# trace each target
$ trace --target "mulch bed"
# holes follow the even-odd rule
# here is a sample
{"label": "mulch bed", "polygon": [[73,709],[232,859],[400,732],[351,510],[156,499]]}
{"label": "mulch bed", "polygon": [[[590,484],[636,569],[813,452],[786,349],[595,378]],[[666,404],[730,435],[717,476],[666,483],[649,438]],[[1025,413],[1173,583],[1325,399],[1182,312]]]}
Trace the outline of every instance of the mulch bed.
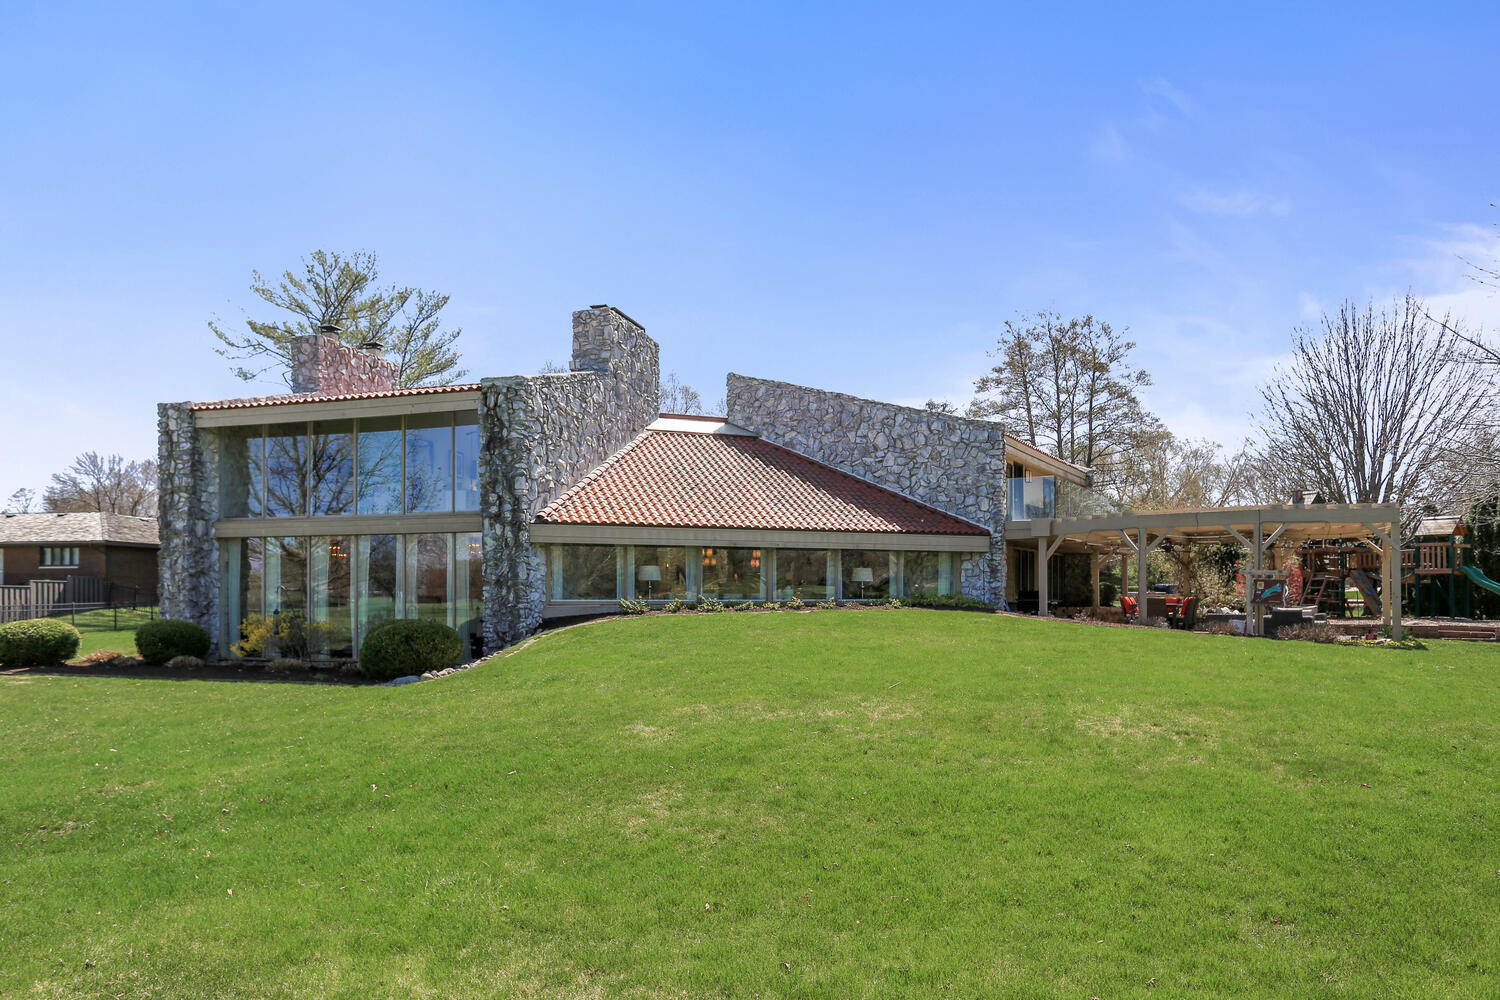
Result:
{"label": "mulch bed", "polygon": [[380,683],[358,674],[345,674],[336,670],[322,669],[294,673],[269,671],[258,665],[242,665],[227,663],[210,663],[199,669],[187,670],[170,668],[164,665],[132,664],[86,664],[80,663],[45,667],[23,667],[0,670],[0,675],[9,676],[36,674],[59,676],[77,676],[155,679],[233,681],[315,684],[358,686]]}

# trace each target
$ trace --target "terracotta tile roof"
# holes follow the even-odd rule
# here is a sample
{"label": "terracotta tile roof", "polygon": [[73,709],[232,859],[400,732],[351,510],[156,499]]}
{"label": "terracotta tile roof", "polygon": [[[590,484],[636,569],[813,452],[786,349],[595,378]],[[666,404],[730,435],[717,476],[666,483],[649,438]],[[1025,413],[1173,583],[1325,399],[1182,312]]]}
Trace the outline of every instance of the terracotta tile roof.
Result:
{"label": "terracotta tile roof", "polygon": [[548,523],[640,526],[985,535],[983,528],[756,437],[737,435],[647,430],[541,512],[537,520]]}
{"label": "terracotta tile roof", "polygon": [[482,387],[479,383],[462,384],[338,394],[288,394],[232,399],[209,402],[197,402],[192,404],[192,410],[217,410],[271,406],[291,404],[375,399],[470,391],[476,391]]}
{"label": "terracotta tile roof", "polygon": [[98,512],[68,513],[9,513],[0,515],[0,544],[93,544],[102,543],[156,547],[158,543],[158,523],[156,517],[142,517]]}

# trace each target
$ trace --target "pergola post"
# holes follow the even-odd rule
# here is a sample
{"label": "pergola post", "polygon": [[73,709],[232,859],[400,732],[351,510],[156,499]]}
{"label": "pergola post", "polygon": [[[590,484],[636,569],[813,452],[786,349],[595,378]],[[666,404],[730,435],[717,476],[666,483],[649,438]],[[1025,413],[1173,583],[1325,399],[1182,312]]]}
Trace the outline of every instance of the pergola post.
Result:
{"label": "pergola post", "polygon": [[1401,612],[1399,523],[1390,523],[1387,533],[1372,525],[1372,530],[1380,538],[1382,553],[1382,608],[1384,624],[1388,626],[1394,639],[1400,640],[1403,635]]}
{"label": "pergola post", "polygon": [[1137,579],[1138,593],[1137,623],[1145,625],[1147,617],[1147,596],[1148,592],[1147,575],[1147,561],[1150,550],[1148,546],[1146,529],[1142,527],[1137,530],[1136,548],[1138,581]]}
{"label": "pergola post", "polygon": [[[1245,635],[1250,636],[1260,635],[1260,615],[1251,599],[1253,595],[1252,580],[1247,572],[1245,580],[1246,618]],[[1258,517],[1253,526],[1251,550],[1251,569],[1257,571],[1263,569],[1263,527]]]}
{"label": "pergola post", "polygon": [[1096,552],[1090,552],[1090,559],[1092,586],[1092,605],[1095,610],[1099,609],[1100,605],[1101,587],[1100,580],[1103,556]]}

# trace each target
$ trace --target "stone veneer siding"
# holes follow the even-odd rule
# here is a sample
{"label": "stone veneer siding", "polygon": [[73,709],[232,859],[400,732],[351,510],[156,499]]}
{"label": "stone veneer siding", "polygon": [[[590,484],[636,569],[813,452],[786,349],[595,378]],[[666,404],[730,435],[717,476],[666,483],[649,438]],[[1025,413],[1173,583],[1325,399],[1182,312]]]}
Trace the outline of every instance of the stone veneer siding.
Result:
{"label": "stone veneer siding", "polygon": [[573,313],[573,372],[485,379],[481,382],[479,467],[483,526],[485,650],[490,651],[524,637],[540,625],[547,596],[543,549],[530,543],[530,524],[542,509],[644,430],[659,414],[660,391],[658,346],[639,325],[612,307],[598,306]]}
{"label": "stone veneer siding", "polygon": [[290,343],[290,377],[292,393],[316,393],[329,395],[392,390],[398,388],[398,368],[394,363],[325,335],[313,334],[294,338]]}
{"label": "stone veneer siding", "polygon": [[727,419],[787,448],[984,527],[991,532],[991,552],[963,556],[961,582],[964,593],[998,605],[1004,600],[1006,581],[1004,534],[1007,479],[1004,433],[1000,423],[966,418],[730,373],[727,382]]}
{"label": "stone veneer siding", "polygon": [[216,651],[219,637],[218,616],[219,567],[214,533],[219,487],[217,434],[197,428],[190,402],[158,404],[159,454],[158,458],[160,546],[158,560],[160,610],[162,617],[195,622],[209,631]]}

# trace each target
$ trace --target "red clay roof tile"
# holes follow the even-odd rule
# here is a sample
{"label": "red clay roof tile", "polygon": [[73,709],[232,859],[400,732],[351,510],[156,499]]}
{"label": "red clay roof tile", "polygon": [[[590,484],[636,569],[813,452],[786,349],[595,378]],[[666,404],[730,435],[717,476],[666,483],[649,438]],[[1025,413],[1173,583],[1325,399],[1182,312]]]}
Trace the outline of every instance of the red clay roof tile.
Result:
{"label": "red clay roof tile", "polygon": [[986,529],[756,437],[675,431],[646,431],[537,515],[545,523],[777,530],[840,531],[985,535]]}

